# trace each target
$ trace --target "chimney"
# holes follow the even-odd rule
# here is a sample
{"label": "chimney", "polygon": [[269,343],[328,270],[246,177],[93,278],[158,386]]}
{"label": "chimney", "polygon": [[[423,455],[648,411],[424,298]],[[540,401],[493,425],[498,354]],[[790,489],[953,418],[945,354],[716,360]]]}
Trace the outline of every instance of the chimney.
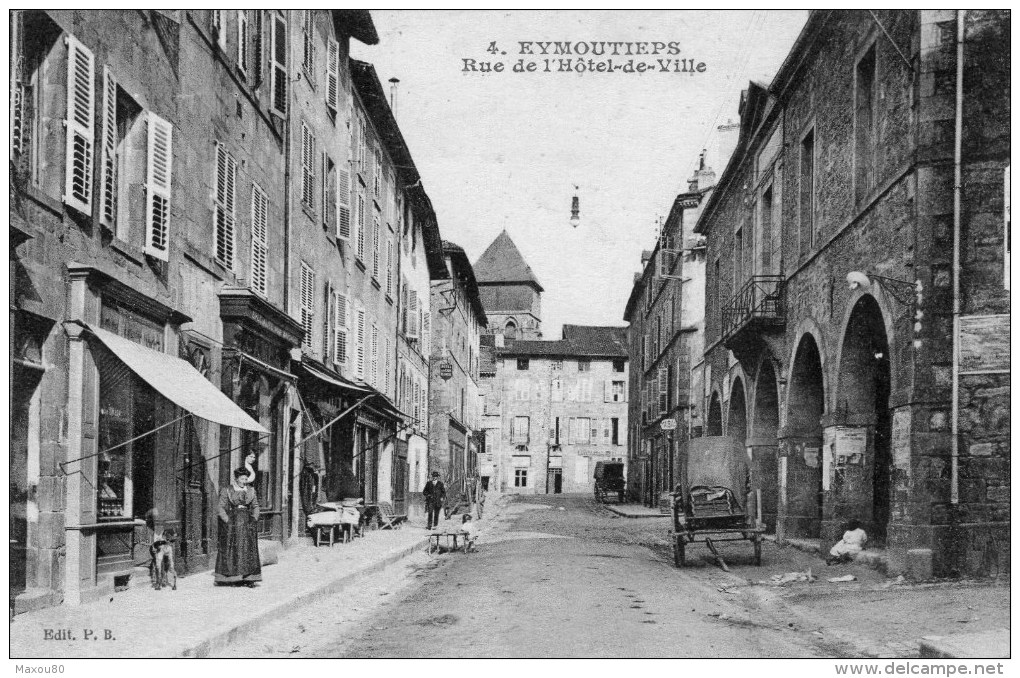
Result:
{"label": "chimney", "polygon": [[395,77],[388,79],[391,84],[390,93],[390,107],[394,118],[396,118],[397,112],[397,95],[399,79]]}
{"label": "chimney", "polygon": [[717,129],[717,138],[716,142],[717,146],[716,156],[713,162],[720,172],[724,171],[736,146],[739,134],[740,122],[734,122],[728,118],[726,124],[720,125]]}

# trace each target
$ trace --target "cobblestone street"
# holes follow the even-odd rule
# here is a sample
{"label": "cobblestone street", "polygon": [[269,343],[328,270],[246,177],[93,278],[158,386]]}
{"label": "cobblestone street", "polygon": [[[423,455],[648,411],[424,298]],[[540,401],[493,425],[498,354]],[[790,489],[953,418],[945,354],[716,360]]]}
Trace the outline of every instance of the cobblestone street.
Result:
{"label": "cobblestone street", "polygon": [[[748,546],[740,543],[721,550],[732,571],[725,574],[710,561],[705,549],[695,550],[686,569],[674,569],[666,540],[668,518],[623,520],[585,495],[519,496],[482,535],[478,553],[455,553],[429,557],[423,552],[388,568],[357,592],[329,597],[276,621],[242,643],[232,645],[219,656],[388,657],[804,657],[917,656],[916,627],[897,628],[897,619],[917,616],[914,603],[923,601],[932,612],[926,624],[937,630],[956,619],[952,600],[968,596],[977,601],[987,624],[1008,624],[1008,603],[1004,588],[982,587],[951,592],[948,614],[939,616],[939,597],[930,591],[882,590],[886,578],[862,566],[825,569],[819,558],[767,543],[762,568],[753,567]],[[773,574],[813,566],[820,582],[783,587],[763,585]],[[859,580],[849,584],[829,584],[822,578],[852,571]],[[908,605],[899,615],[892,613],[902,600]],[[875,620],[863,631],[862,614]]]}

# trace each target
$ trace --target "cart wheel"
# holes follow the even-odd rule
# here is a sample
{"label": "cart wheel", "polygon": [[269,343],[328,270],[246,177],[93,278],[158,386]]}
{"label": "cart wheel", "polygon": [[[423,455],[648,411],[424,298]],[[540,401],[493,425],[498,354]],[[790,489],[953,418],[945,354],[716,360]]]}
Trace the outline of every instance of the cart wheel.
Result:
{"label": "cart wheel", "polygon": [[674,546],[674,560],[676,568],[682,568],[685,564],[685,543],[682,537],[675,537]]}
{"label": "cart wheel", "polygon": [[756,536],[754,540],[754,564],[760,567],[761,565],[762,540],[760,536]]}

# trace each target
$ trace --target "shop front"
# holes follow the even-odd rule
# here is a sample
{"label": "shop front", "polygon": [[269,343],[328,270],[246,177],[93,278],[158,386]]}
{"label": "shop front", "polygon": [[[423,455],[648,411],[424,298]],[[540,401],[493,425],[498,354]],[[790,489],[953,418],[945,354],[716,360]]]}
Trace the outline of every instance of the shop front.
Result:
{"label": "shop front", "polygon": [[221,393],[192,362],[178,358],[183,337],[179,326],[189,318],[86,267],[72,270],[72,301],[80,302],[76,319],[63,323],[69,341],[68,460],[60,464],[67,492],[66,514],[65,601],[74,605],[129,586],[132,576],[147,576],[148,549],[157,534],[171,535],[182,574],[207,566],[214,519],[211,496],[215,489],[205,475],[207,458],[214,458],[215,440],[209,435],[213,427],[265,434],[266,430]]}

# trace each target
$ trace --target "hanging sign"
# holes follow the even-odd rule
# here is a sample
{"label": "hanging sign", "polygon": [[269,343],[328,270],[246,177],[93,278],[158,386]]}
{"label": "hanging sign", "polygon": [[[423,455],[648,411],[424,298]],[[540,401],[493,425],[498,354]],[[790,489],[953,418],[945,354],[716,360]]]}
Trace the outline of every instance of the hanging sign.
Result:
{"label": "hanging sign", "polygon": [[675,418],[668,418],[662,420],[660,424],[661,430],[666,431],[671,431],[675,430],[677,426],[677,422]]}
{"label": "hanging sign", "polygon": [[444,380],[448,380],[452,378],[453,374],[453,367],[451,363],[447,362],[442,362],[439,367],[439,371],[440,377]]}

